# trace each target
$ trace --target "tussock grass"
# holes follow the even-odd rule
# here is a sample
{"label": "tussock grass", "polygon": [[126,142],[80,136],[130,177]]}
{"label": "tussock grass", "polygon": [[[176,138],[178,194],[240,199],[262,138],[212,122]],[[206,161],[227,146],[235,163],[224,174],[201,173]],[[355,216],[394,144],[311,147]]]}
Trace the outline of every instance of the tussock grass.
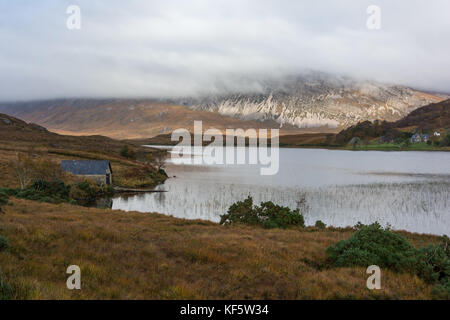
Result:
{"label": "tussock grass", "polygon": [[[179,219],[158,214],[147,214],[80,207],[63,204],[49,204],[11,198],[11,204],[4,207],[5,214],[0,214],[0,233],[9,240],[9,251],[0,252],[0,263],[4,280],[12,290],[12,298],[17,299],[348,299],[431,299],[432,286],[412,274],[382,270],[382,291],[369,291],[366,286],[365,268],[358,267],[344,268],[332,268],[326,264],[327,259],[326,248],[338,241],[349,238],[354,231],[348,228],[344,229],[294,228],[283,230],[244,226],[221,226],[211,222]],[[66,268],[71,264],[79,265],[82,273],[82,289],[73,291],[66,289]],[[439,240],[436,236],[403,233],[414,246],[435,243]]]}

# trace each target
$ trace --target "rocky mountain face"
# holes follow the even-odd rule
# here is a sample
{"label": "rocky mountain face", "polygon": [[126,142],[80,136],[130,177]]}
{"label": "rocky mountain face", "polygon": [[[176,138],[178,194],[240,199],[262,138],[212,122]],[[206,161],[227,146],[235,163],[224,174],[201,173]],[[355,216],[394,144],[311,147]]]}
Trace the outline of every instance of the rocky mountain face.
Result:
{"label": "rocky mountain face", "polygon": [[360,121],[380,119],[390,121],[397,121],[419,107],[444,100],[445,97],[422,92],[403,86],[382,84],[319,73],[310,73],[304,75],[253,81],[235,82],[234,87],[240,89],[232,91],[222,87],[219,94],[209,94],[204,96],[170,100],[164,99],[65,99],[8,103],[0,103],[0,112],[43,126],[54,132],[71,135],[103,135],[118,139],[140,139],[169,133],[178,128],[192,129],[195,120],[203,121],[204,129],[210,127],[222,130],[229,128],[281,128],[280,134],[315,133],[324,133],[337,132]]}
{"label": "rocky mountain face", "polygon": [[[278,128],[279,124],[274,121],[241,120],[237,118],[223,116],[215,112],[199,111],[182,106],[145,99],[60,99],[54,100],[7,103],[0,103],[0,112],[31,122],[41,125],[56,133],[70,135],[101,135],[117,139],[141,139],[163,134],[169,134],[176,129],[183,128],[193,132],[194,121],[202,120],[204,130],[211,127],[221,130],[229,128]],[[288,130],[298,130],[295,128],[286,126]]]}
{"label": "rocky mountain face", "polygon": [[312,73],[304,75],[273,80],[259,81],[258,85],[259,89],[250,91],[246,93],[237,92],[220,95],[181,99],[176,102],[195,110],[205,110],[246,120],[275,120],[281,127],[289,125],[301,128],[327,127],[332,128],[344,128],[364,120],[373,120],[378,119],[393,121],[400,119],[417,108],[427,104],[442,101],[444,97],[417,91],[407,87],[396,85],[389,85],[366,81],[359,81],[348,78],[319,73]]}

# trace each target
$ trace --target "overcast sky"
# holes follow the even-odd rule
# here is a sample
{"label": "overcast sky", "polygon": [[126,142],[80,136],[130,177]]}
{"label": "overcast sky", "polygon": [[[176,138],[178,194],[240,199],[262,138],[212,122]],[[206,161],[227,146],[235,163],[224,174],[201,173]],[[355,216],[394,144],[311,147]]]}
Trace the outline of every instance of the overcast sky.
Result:
{"label": "overcast sky", "polygon": [[[276,75],[293,74],[308,69],[408,85],[435,91],[450,92],[450,0],[419,1],[409,0],[332,0],[328,1],[210,0],[205,1],[183,0],[172,1],[132,0],[77,1],[47,0],[0,0],[0,100],[20,100],[65,97],[148,97],[186,95],[215,91],[218,84],[233,87],[236,78],[243,76],[256,79]],[[78,5],[81,10],[81,30],[69,30],[66,26],[68,5]],[[367,7],[372,4],[381,7],[381,30],[367,29]]]}

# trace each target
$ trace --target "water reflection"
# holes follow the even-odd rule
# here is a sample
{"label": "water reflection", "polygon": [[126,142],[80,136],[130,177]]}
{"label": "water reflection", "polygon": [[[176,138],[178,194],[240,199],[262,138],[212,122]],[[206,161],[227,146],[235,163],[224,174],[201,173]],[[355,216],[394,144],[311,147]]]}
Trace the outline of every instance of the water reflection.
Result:
{"label": "water reflection", "polygon": [[259,176],[259,166],[229,166],[223,165],[201,166],[179,166],[169,165],[167,171],[172,178],[158,188],[169,192],[133,195],[114,198],[112,208],[130,211],[158,212],[184,218],[203,219],[218,221],[232,203],[251,195],[257,203],[270,200],[278,204],[296,208],[301,204],[300,200],[304,197],[308,208],[301,207],[307,224],[312,224],[319,219],[330,225],[339,226],[353,225],[357,222],[370,223],[374,221],[391,224],[394,228],[427,233],[450,234],[450,154],[438,152],[358,152],[306,149],[280,149],[280,172],[274,176]]}

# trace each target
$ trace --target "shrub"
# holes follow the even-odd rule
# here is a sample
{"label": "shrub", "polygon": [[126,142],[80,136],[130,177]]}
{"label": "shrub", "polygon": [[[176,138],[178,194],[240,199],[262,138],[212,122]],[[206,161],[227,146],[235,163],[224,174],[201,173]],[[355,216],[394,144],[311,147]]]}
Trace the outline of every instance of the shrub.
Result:
{"label": "shrub", "polygon": [[221,215],[221,224],[237,224],[260,225],[266,228],[285,228],[289,226],[299,226],[304,227],[304,219],[298,209],[292,211],[290,208],[277,205],[270,201],[261,203],[261,206],[254,206],[252,197],[250,196],[246,199],[232,204],[225,215]]}
{"label": "shrub", "polygon": [[418,250],[422,258],[422,262],[417,270],[417,274],[426,281],[430,283],[438,283],[434,289],[435,294],[443,298],[450,299],[450,242],[448,237],[444,237],[442,242],[437,245],[432,245],[419,249]]}
{"label": "shrub", "polygon": [[77,183],[72,186],[70,194],[70,198],[75,199],[91,199],[97,196],[100,192],[100,187],[92,182],[88,181],[83,181]]}
{"label": "shrub", "polygon": [[8,241],[4,236],[0,235],[0,252],[8,249],[9,247],[9,243]]}
{"label": "shrub", "polygon": [[1,190],[0,191],[0,213],[2,213],[2,206],[7,204],[8,203],[9,195],[5,192],[7,191]]}
{"label": "shrub", "polygon": [[39,193],[40,197],[46,197],[54,199],[57,201],[59,200],[64,201],[68,201],[70,192],[70,186],[66,186],[64,182],[60,180],[50,181],[40,180],[36,180],[32,185],[32,189]]}
{"label": "shrub", "polygon": [[43,179],[50,181],[62,180],[65,176],[65,174],[58,163],[52,160],[42,153],[37,159],[32,149],[27,154],[19,153],[16,158],[10,161],[9,165],[18,179],[21,189],[27,188],[34,180]]}
{"label": "shrub", "polygon": [[136,158],[136,153],[126,145],[122,147],[120,151],[120,155],[127,158],[134,159]]}
{"label": "shrub", "polygon": [[109,185],[104,186],[100,186],[92,181],[87,180],[80,182],[76,183],[71,187],[70,194],[70,199],[81,200],[90,200],[94,199],[99,196],[113,193],[114,191],[113,187]]}
{"label": "shrub", "polygon": [[443,299],[449,300],[450,298],[450,279],[448,278],[444,281],[442,281],[437,284],[434,288],[432,292],[436,297]]}
{"label": "shrub", "polygon": [[400,137],[396,137],[394,140],[394,143],[397,144],[401,144],[403,141],[404,140]]}
{"label": "shrub", "polygon": [[0,193],[5,199],[11,196],[15,196],[17,192],[17,189],[7,188],[0,188]]}
{"label": "shrub", "polygon": [[163,182],[167,179],[167,175],[163,169],[158,170],[154,167],[150,165],[142,165],[144,166],[134,167],[128,168],[119,174],[115,176],[115,184],[123,187],[136,188],[149,188]]}
{"label": "shrub", "polygon": [[9,195],[5,192],[7,191],[1,190],[0,191],[0,205],[4,205],[8,203],[8,201]]}
{"label": "shrub", "polygon": [[120,151],[120,155],[124,157],[127,157],[128,156],[128,152],[129,150],[128,146],[123,146]]}
{"label": "shrub", "polygon": [[439,142],[439,146],[441,147],[445,147],[450,145],[450,134],[445,135],[447,136],[441,138]]}
{"label": "shrub", "polygon": [[161,175],[165,177],[169,177],[168,176],[165,170],[161,168],[156,171]]}
{"label": "shrub", "polygon": [[260,207],[255,207],[259,219],[264,227],[269,228],[285,228],[292,225],[304,227],[304,218],[300,213],[298,209],[292,211],[290,208],[277,205],[270,201],[262,203]]}
{"label": "shrub", "polygon": [[19,198],[30,200],[48,202],[53,203],[57,203],[66,202],[69,200],[70,186],[66,186],[63,181],[58,180],[52,181],[39,180],[35,180],[31,185],[24,189],[0,189],[0,193],[9,196],[13,196]]}
{"label": "shrub", "polygon": [[431,245],[417,250],[423,255],[425,264],[420,267],[422,267],[419,271],[420,275],[425,279],[430,282],[436,281],[440,281],[446,278],[450,278],[450,250],[449,245],[448,238],[444,238],[444,240],[441,244],[435,245]]}
{"label": "shrub", "polygon": [[404,147],[408,147],[412,144],[411,143],[410,139],[405,139],[401,146]]}
{"label": "shrub", "polygon": [[359,226],[360,229],[353,234],[349,239],[340,241],[327,249],[329,259],[333,265],[340,267],[345,267],[377,265],[380,267],[390,268],[397,271],[407,271],[416,270],[417,266],[417,253],[414,247],[412,247],[406,239],[400,235],[394,233],[387,229],[383,228],[377,223],[367,226]]}
{"label": "shrub", "polygon": [[12,297],[12,291],[9,285],[4,282],[2,273],[0,268],[0,300],[10,300]]}
{"label": "shrub", "polygon": [[448,237],[444,236],[441,244],[428,246],[424,248],[416,249],[403,237],[393,232],[386,228],[382,228],[378,223],[366,226],[359,223],[356,226],[358,230],[349,239],[340,241],[327,249],[329,260],[334,266],[341,267],[345,267],[377,265],[380,267],[389,268],[395,271],[406,271],[416,274],[429,283],[436,284],[433,292],[438,298],[450,299],[450,242]]}
{"label": "shrub", "polygon": [[242,201],[239,201],[231,205],[228,210],[228,213],[224,215],[221,215],[221,219],[220,224],[235,224],[240,223],[244,224],[253,225],[259,224],[259,220],[256,212],[253,207],[253,200],[251,196],[248,196],[248,198]]}
{"label": "shrub", "polygon": [[326,228],[326,224],[321,221],[322,220],[317,220],[315,223],[315,227],[322,229]]}
{"label": "shrub", "polygon": [[53,182],[56,181],[62,181],[65,177],[65,173],[62,169],[59,163],[48,158],[44,156],[38,160],[35,160],[33,166],[33,176],[34,180],[44,180]]}

